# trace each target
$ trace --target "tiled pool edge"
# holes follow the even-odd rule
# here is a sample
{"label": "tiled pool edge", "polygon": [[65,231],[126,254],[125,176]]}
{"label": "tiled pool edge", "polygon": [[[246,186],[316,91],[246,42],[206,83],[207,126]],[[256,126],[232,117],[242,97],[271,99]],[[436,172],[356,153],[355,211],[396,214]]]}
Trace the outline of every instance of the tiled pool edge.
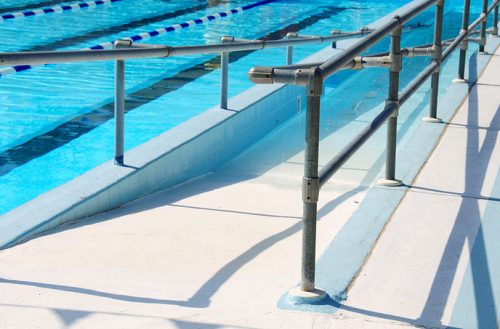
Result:
{"label": "tiled pool edge", "polygon": [[[306,311],[332,314],[342,307],[341,302],[347,298],[348,290],[370,253],[382,231],[408,190],[408,186],[388,188],[388,187],[375,186],[370,189],[360,205],[332,242],[324,251],[316,262],[316,285],[327,291],[328,297],[316,304],[306,304],[296,305],[285,293],[278,302],[279,309],[297,311]],[[398,146],[397,177],[407,184],[411,184],[439,142],[441,137],[447,125],[422,122],[417,130],[408,140],[412,147],[405,145]],[[439,103],[439,111],[438,116],[446,123],[453,117],[468,95],[470,85],[475,83],[485,68],[492,56],[477,55],[476,78],[468,84],[452,84]],[[489,54],[500,45],[500,37],[491,37],[488,42],[486,49]]]}

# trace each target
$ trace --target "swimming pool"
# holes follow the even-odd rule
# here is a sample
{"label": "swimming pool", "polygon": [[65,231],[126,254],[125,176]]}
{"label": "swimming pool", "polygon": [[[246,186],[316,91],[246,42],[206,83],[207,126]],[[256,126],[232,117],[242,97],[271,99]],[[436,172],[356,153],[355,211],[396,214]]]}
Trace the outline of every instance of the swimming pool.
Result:
{"label": "swimming pool", "polygon": [[[1,138],[0,147],[1,156],[0,183],[2,189],[0,213],[5,212],[60,184],[66,182],[112,157],[113,133],[112,112],[113,78],[113,63],[90,63],[41,67],[13,75],[4,76],[0,80],[2,103],[0,114],[4,119],[0,129]],[[250,1],[212,1],[208,2],[180,1],[173,2],[150,0],[143,1],[138,9],[131,0],[126,0],[109,5],[56,14],[5,21],[0,25],[2,38],[0,42],[1,51],[69,49],[83,48],[171,25],[251,3]],[[193,56],[163,60],[128,61],[126,87],[128,91],[126,125],[126,150],[136,146],[218,103],[218,77],[216,61],[208,61],[214,56]],[[322,6],[320,1],[309,2],[305,5],[292,1],[277,1],[225,19],[221,19],[160,36],[147,42],[176,45],[218,42],[221,36],[232,34],[242,38],[281,37],[288,31],[300,30],[306,33],[324,33],[332,28],[357,29],[371,18],[358,14],[360,6],[349,1],[331,6]],[[284,50],[270,50],[248,55],[238,60],[238,67],[231,70],[231,81],[230,96],[251,86],[245,76],[245,71],[259,61],[273,59],[276,64],[282,62]],[[378,5],[380,14],[398,5]],[[285,5],[295,13],[290,15],[282,10]],[[306,51],[298,51],[295,58],[302,58]],[[197,79],[186,79],[196,71]]]}
{"label": "swimming pool", "polygon": [[[0,215],[45,192],[72,179],[113,157],[112,97],[113,93],[113,62],[98,63],[56,65],[36,68],[19,73],[4,76],[0,79],[1,115],[4,119],[0,127],[0,188]],[[251,1],[170,1],[144,0],[139,8],[131,0],[124,0],[113,4],[55,14],[11,20],[1,23],[0,51],[70,49],[84,48],[183,22],[252,3]],[[217,59],[212,56],[193,56],[182,58],[131,60],[126,64],[127,80],[126,149],[133,148],[218,103],[219,76]],[[145,42],[172,45],[215,43],[224,35],[233,35],[243,38],[281,38],[289,31],[299,31],[305,34],[325,34],[332,29],[355,30],[408,1],[381,3],[377,1],[339,1],[333,6],[326,1],[309,1],[305,3],[281,0],[269,3],[231,17],[219,19],[156,37]],[[252,86],[245,76],[251,66],[265,63],[269,65],[284,63],[284,50],[272,49],[231,57],[237,63],[230,68],[230,97]],[[433,34],[429,27],[405,39],[412,44],[429,42]],[[353,78],[356,74],[346,73],[335,77],[328,82],[327,89],[334,91],[342,80]],[[297,60],[324,46],[310,46],[297,49],[294,55]],[[364,100],[362,109],[378,103],[386,94]],[[384,71],[374,69],[371,82],[385,78]],[[413,59],[415,70],[425,62],[421,59]],[[447,14],[448,19],[457,19],[451,8]],[[424,21],[432,16],[431,12],[418,18]],[[351,89],[353,103],[357,96]],[[339,107],[338,114],[348,109]],[[455,34],[456,30],[448,31],[448,35]],[[352,104],[359,111],[360,105]]]}

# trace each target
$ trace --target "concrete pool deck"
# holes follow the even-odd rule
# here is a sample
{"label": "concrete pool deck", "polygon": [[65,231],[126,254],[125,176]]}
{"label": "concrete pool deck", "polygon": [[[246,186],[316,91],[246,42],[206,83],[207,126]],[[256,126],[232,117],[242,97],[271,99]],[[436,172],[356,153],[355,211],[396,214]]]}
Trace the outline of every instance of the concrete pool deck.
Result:
{"label": "concrete pool deck", "polygon": [[[275,306],[281,296],[298,282],[300,257],[300,181],[302,152],[259,175],[241,176],[231,164],[212,174],[155,194],[86,221],[64,226],[35,239],[0,252],[0,328],[351,328],[400,328],[416,326],[432,328],[498,328],[500,293],[499,214],[500,182],[497,178],[500,166],[500,154],[498,141],[500,93],[500,50],[497,49],[485,71],[458,112],[448,123],[443,137],[382,233],[370,257],[354,282],[340,308],[331,314],[280,310]],[[318,223],[318,254],[322,253],[343,225],[358,208],[366,193],[363,181],[340,179],[322,192],[319,206],[321,219]],[[337,269],[325,273],[334,278]],[[245,162],[245,155],[235,162]],[[340,172],[341,178],[350,174]]]}

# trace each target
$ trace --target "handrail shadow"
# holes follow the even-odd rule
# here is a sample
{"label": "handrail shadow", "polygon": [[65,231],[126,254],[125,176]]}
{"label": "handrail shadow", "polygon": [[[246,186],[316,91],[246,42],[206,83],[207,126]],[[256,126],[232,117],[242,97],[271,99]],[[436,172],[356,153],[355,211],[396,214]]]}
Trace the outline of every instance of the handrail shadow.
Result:
{"label": "handrail shadow", "polygon": [[[455,275],[449,273],[456,273],[461,252],[466,242],[473,247],[470,255],[473,279],[475,287],[477,282],[483,282],[482,289],[475,289],[477,322],[479,328],[495,328],[498,322],[491,285],[482,229],[480,222],[481,214],[478,201],[481,197],[481,190],[485,181],[487,169],[498,135],[498,129],[488,129],[481,148],[480,143],[478,125],[478,112],[477,89],[470,86],[470,94],[468,107],[466,163],[465,168],[465,189],[462,196],[472,196],[462,198],[461,204],[434,278],[425,306],[416,322],[422,324],[430,323],[434,325],[441,322]],[[471,59],[469,67],[469,75],[477,78],[477,58],[475,54]],[[500,121],[500,107],[489,125],[498,125]],[[477,261],[472,261],[473,256]]]}

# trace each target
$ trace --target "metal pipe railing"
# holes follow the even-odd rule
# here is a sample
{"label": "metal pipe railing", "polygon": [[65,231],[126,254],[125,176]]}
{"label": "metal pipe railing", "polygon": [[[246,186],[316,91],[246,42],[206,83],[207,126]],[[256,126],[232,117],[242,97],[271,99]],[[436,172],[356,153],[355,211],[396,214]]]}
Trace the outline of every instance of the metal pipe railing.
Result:
{"label": "metal pipe railing", "polygon": [[[465,5],[461,32],[456,38],[444,41],[442,39],[444,0],[430,0],[416,3],[397,16],[382,25],[367,36],[355,42],[345,50],[322,63],[314,63],[274,67],[254,67],[248,73],[250,80],[256,83],[285,83],[304,86],[308,99],[304,175],[302,187],[302,196],[304,205],[303,228],[301,291],[291,290],[290,295],[296,294],[304,299],[304,291],[314,303],[325,294],[315,286],[314,266],[315,262],[315,253],[316,207],[320,189],[341,167],[386,121],[388,122],[387,135],[386,169],[385,178],[378,182],[384,185],[395,186],[402,184],[396,178],[396,156],[397,118],[400,106],[406,102],[424,82],[431,78],[431,90],[430,113],[427,121],[440,122],[437,118],[439,77],[441,63],[449,57],[452,51],[461,45],[459,76],[463,78],[463,68],[469,35],[475,32],[477,26],[485,23],[490,12],[497,9],[500,0],[494,1],[490,8],[483,11],[478,18],[469,26],[470,0],[465,0]],[[362,61],[373,57],[372,66],[385,66],[390,68],[389,88],[388,97],[384,110],[345,147],[318,172],[317,168],[318,162],[316,128],[319,124],[320,103],[318,93],[323,89],[323,80],[340,69],[363,69]],[[401,49],[400,45],[402,28],[402,24],[435,3],[436,4],[434,38],[433,45]],[[399,73],[402,68],[402,59],[406,56],[432,56],[432,62],[399,93]],[[388,34],[391,36],[390,52],[363,57],[356,57]],[[449,46],[443,51],[443,45]],[[382,58],[389,55],[388,60]]]}
{"label": "metal pipe railing", "polygon": [[[464,41],[461,46],[459,61],[458,78],[458,79],[463,81],[464,80],[465,70],[466,54],[468,49],[468,45],[467,41]],[[460,33],[460,35],[462,35],[467,36],[466,32],[469,26],[470,10],[470,0],[464,0],[464,9],[462,19],[462,29]]]}
{"label": "metal pipe railing", "polygon": [[[483,20],[481,24],[481,27],[479,52],[483,53],[485,50],[486,38],[486,34],[487,20]],[[482,13],[483,14],[486,16],[488,11],[488,0],[483,0],[483,4]]]}
{"label": "metal pipe railing", "polygon": [[433,52],[432,56],[433,60],[436,64],[437,68],[433,71],[431,79],[431,96],[429,112],[429,116],[423,119],[426,121],[435,122],[441,122],[441,120],[437,118],[438,94],[439,90],[439,84],[440,70],[442,58],[442,34],[443,22],[444,4],[444,0],[438,0],[436,3],[435,20]]}
{"label": "metal pipe railing", "polygon": [[397,123],[399,108],[399,102],[398,98],[400,74],[402,67],[401,42],[401,27],[396,27],[391,33],[390,57],[393,62],[389,72],[389,83],[387,103],[395,103],[397,110],[388,119],[387,131],[386,156],[386,169],[385,178],[378,183],[386,186],[397,186],[402,184],[402,181],[396,179],[396,156],[397,134]]}
{"label": "metal pipe railing", "polygon": [[324,42],[366,35],[367,31],[359,31],[327,36],[322,36],[306,38],[271,40],[253,40],[237,42],[216,44],[172,47],[167,46],[132,44],[130,48],[110,49],[101,49],[91,50],[87,49],[77,50],[55,51],[42,51],[7,53],[0,53],[0,66],[57,64],[62,63],[117,60],[134,59],[141,58],[157,58],[203,54],[215,54],[225,52],[231,52],[255,50],[314,44],[320,44]]}
{"label": "metal pipe railing", "polygon": [[[220,107],[224,109],[228,109],[228,87],[229,65],[229,53],[235,51],[255,50],[267,48],[271,48],[286,47],[286,62],[289,66],[293,61],[293,46],[311,44],[323,43],[329,41],[334,41],[366,35],[371,31],[367,28],[362,28],[358,31],[354,32],[342,32],[338,30],[332,31],[330,36],[303,36],[296,33],[288,33],[286,39],[276,40],[252,40],[236,39],[232,36],[225,36],[221,38],[221,44],[237,43],[239,50],[233,50],[221,52],[221,78]],[[184,51],[186,49],[178,49],[183,47],[173,47],[173,53]],[[291,42],[287,42],[287,40],[291,40]]]}
{"label": "metal pipe railing", "polygon": [[438,67],[438,62],[433,62],[419,73],[415,79],[414,79],[404,88],[399,97],[400,105],[404,104],[416,91],[416,90],[422,86],[433,73]]}
{"label": "metal pipe railing", "polygon": [[[293,62],[293,46],[287,46],[286,49],[286,63],[287,65],[291,65]],[[291,33],[287,33],[286,38],[289,39],[295,39],[299,36],[298,35],[297,33],[289,32]]]}
{"label": "metal pipe railing", "polygon": [[341,151],[320,170],[319,175],[319,181],[320,187],[327,183],[330,178],[358,151],[364,144],[391,116],[395,115],[398,110],[398,106],[397,102],[388,102],[385,106],[383,111],[376,116],[369,125],[365,126],[353,140],[348,143]]}
{"label": "metal pipe railing", "polygon": [[497,4],[494,8],[494,13],[492,27],[492,35],[498,36],[498,22],[499,10],[499,4]]}
{"label": "metal pipe railing", "polygon": [[135,44],[129,39],[119,40],[114,43],[113,49],[98,49],[94,50],[86,49],[79,50],[57,51],[21,52],[13,53],[0,53],[0,65],[38,65],[77,62],[100,61],[115,60],[115,147],[114,162],[118,165],[124,165],[124,132],[125,92],[124,88],[125,70],[124,63],[125,59],[149,58],[160,58],[198,54],[208,54],[221,53],[221,61],[220,108],[228,109],[229,61],[229,52],[256,50],[270,48],[287,47],[287,63],[292,60],[293,52],[293,46],[317,44],[365,35],[371,31],[365,27],[358,31],[345,33],[333,30],[330,36],[300,36],[295,33],[296,37],[278,40],[238,40],[231,36],[221,37],[221,44],[171,47],[167,46],[142,44]]}
{"label": "metal pipe railing", "polygon": [[[229,52],[222,52],[220,56],[221,56],[221,72],[220,95],[220,107],[223,109],[227,109],[228,103],[228,95],[229,73]],[[228,43],[234,41],[234,37],[225,36],[221,38],[221,43]]]}
{"label": "metal pipe railing", "polygon": [[[319,66],[325,79],[343,67],[355,57],[372,46],[397,27],[401,27],[407,21],[432,5],[437,0],[425,0],[408,8],[398,16],[395,17],[373,31],[365,37],[359,40],[345,50]],[[300,70],[293,72],[285,68],[281,69],[275,69],[267,67],[255,67],[249,73],[249,79],[256,83],[285,83],[305,86],[308,82],[308,73]]]}
{"label": "metal pipe railing", "polygon": [[319,152],[320,99],[323,91],[323,79],[321,73],[318,68],[310,69],[309,81],[307,87],[306,139],[304,172],[303,185],[303,203],[302,268],[301,290],[306,291],[313,291],[315,288],[316,234],[317,203],[319,194],[318,166]]}
{"label": "metal pipe railing", "polygon": [[393,30],[398,27],[402,27],[403,24],[413,17],[432,5],[436,0],[425,0],[410,8],[400,14],[387,22],[364,38],[358,41],[339,55],[333,57],[320,66],[320,68],[324,73],[324,77],[327,78],[345,64],[353,57],[358,55],[362,52],[366,50],[392,31]]}
{"label": "metal pipe railing", "polygon": [[[115,60],[115,99],[114,106],[115,128],[115,144],[114,163],[117,165],[124,165],[124,144],[125,130],[124,126],[125,106],[125,60]],[[132,42],[123,40],[119,40],[114,43],[114,48],[125,47],[129,46]]]}
{"label": "metal pipe railing", "polygon": [[153,48],[129,48],[94,50],[77,50],[55,51],[22,52],[12,53],[0,53],[0,65],[7,65],[11,66],[20,65],[35,65],[52,64],[78,62],[121,60],[137,58],[152,58],[167,57],[171,55],[171,47],[163,47]]}
{"label": "metal pipe railing", "polygon": [[[488,15],[494,10],[494,25],[498,23],[498,12],[499,0],[495,0],[488,9],[488,0],[483,0],[483,9],[479,18],[469,25],[470,0],[465,0],[461,31],[457,37],[450,41],[448,47],[443,51],[442,31],[444,0],[420,0],[408,5],[400,13],[374,30],[366,28],[353,32],[332,31],[330,36],[301,36],[293,33],[280,40],[239,40],[232,37],[223,37],[220,44],[171,47],[167,46],[134,44],[129,40],[118,40],[111,49],[0,53],[0,65],[32,65],[111,60],[115,60],[115,164],[124,165],[125,60],[136,58],[159,58],[200,54],[221,54],[221,108],[228,109],[229,52],[258,50],[268,48],[286,47],[286,67],[254,67],[249,72],[250,79],[256,83],[285,83],[298,85],[306,87],[307,100],[305,162],[302,188],[303,208],[303,229],[301,291],[324,294],[315,287],[315,256],[317,205],[320,189],[328,180],[384,123],[388,120],[387,139],[386,170],[383,184],[393,186],[401,184],[396,178],[396,158],[397,118],[400,106],[432,75],[432,90],[429,118],[436,122],[437,116],[439,71],[442,61],[446,60],[453,50],[460,46],[459,78],[464,79],[466,53],[470,34],[481,24],[480,37],[480,51],[484,51],[486,40],[486,23]],[[320,171],[318,167],[319,149],[320,100],[325,79],[339,70],[346,69],[361,69],[369,67],[389,67],[389,88],[387,101],[383,111],[333,159]],[[436,5],[434,37],[433,45],[401,49],[401,37],[404,23],[434,4]],[[364,35],[345,50],[338,53],[325,62],[293,65],[293,47],[335,41]],[[399,94],[399,75],[402,68],[404,56],[430,56],[434,60]],[[358,56],[390,33],[391,39],[390,52],[364,57]],[[496,35],[498,30],[495,25],[491,32]]]}
{"label": "metal pipe railing", "polygon": [[[467,37],[471,34],[476,32],[475,29],[483,20],[487,20],[487,15],[482,14],[471,24],[463,28],[459,34],[448,46],[443,52],[441,61],[445,61],[457,47],[461,46],[460,50],[459,73],[459,78],[463,79],[465,70],[466,69],[461,70],[463,64],[465,69],[465,56],[462,62],[462,58],[466,53],[463,48],[463,44],[467,42]],[[435,71],[438,67],[438,63],[433,62],[428,66],[414,79],[410,82],[400,95],[400,103],[401,105],[406,102],[409,98]],[[489,14],[494,8],[498,7],[500,0],[495,0],[486,13]],[[470,12],[470,0],[465,0],[465,4],[469,6],[468,8],[464,8],[464,12]],[[464,21],[468,22],[468,17],[464,16]]]}

